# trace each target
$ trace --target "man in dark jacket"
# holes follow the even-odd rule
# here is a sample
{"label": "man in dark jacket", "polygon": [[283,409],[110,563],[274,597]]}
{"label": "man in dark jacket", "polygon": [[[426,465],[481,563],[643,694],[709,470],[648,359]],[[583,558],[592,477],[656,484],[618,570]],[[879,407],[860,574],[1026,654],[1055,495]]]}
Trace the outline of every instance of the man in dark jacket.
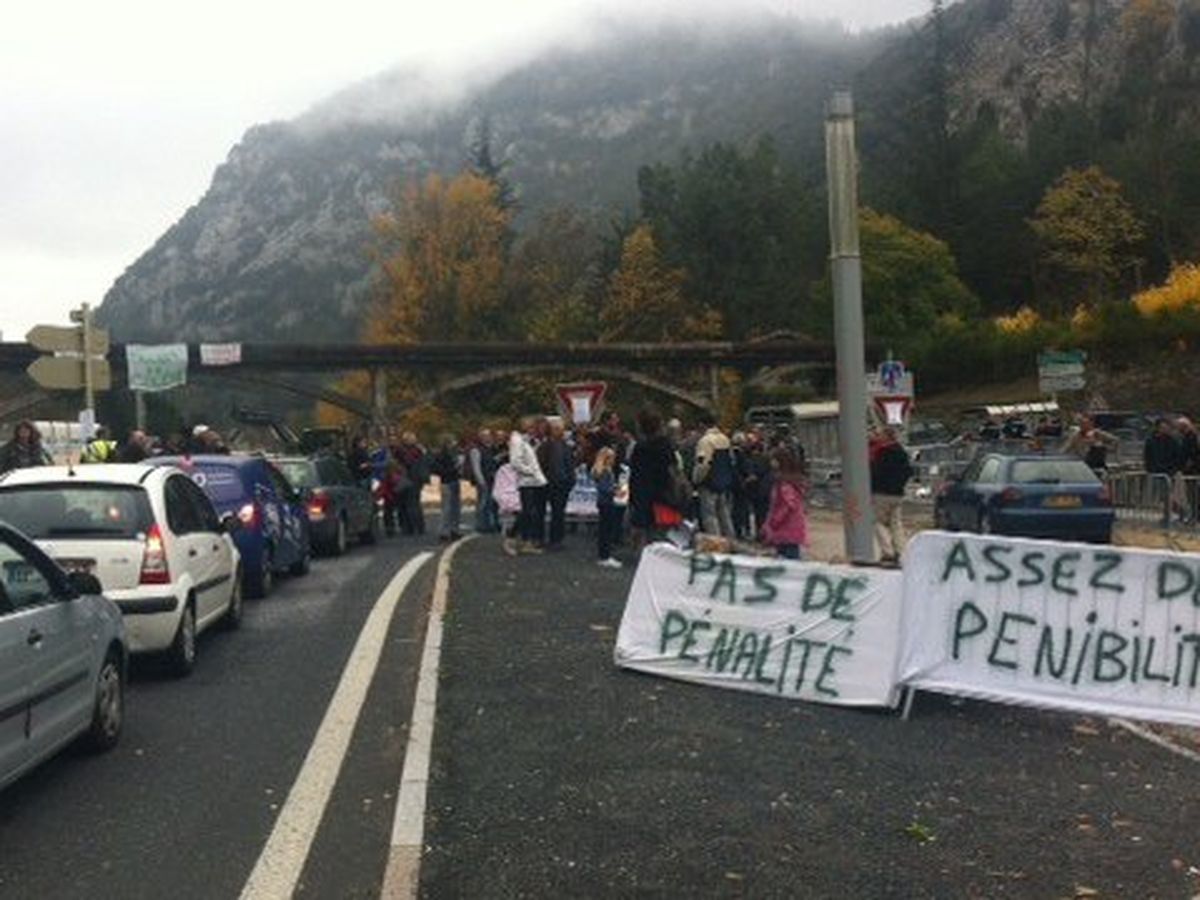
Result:
{"label": "man in dark jacket", "polygon": [[885,428],[881,431],[871,463],[871,483],[876,520],[876,534],[883,563],[898,563],[906,543],[906,538],[902,517],[902,510],[905,488],[912,475],[912,468],[909,456],[893,429]]}
{"label": "man in dark jacket", "polygon": [[538,461],[547,480],[546,492],[550,511],[550,522],[548,540],[548,549],[555,550],[561,549],[565,534],[565,511],[576,477],[573,451],[566,441],[563,421],[556,417],[548,420],[548,437],[537,449]]}
{"label": "man in dark jacket", "polygon": [[1144,467],[1149,477],[1151,494],[1155,503],[1164,505],[1164,522],[1169,520],[1171,511],[1184,518],[1181,492],[1183,483],[1176,477],[1184,467],[1184,446],[1169,419],[1161,418],[1156,421],[1155,429],[1146,440],[1144,446]]}

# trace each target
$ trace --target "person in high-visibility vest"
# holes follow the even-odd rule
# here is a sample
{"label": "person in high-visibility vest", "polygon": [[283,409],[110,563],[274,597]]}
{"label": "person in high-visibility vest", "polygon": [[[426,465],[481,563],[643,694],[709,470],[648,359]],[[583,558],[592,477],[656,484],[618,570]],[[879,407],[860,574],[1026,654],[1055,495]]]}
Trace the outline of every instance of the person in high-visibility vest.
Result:
{"label": "person in high-visibility vest", "polygon": [[109,439],[107,430],[103,425],[96,429],[95,436],[85,446],[81,455],[81,463],[106,463],[115,461],[117,452],[117,443]]}

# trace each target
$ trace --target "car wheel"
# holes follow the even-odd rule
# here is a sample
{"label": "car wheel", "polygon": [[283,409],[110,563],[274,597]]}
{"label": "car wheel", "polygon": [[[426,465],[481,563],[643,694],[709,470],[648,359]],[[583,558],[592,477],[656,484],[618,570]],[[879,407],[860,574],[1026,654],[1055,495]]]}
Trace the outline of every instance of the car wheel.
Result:
{"label": "car wheel", "polygon": [[311,557],[309,549],[306,547],[301,558],[289,568],[289,572],[294,576],[302,576],[307,574],[310,570]]}
{"label": "car wheel", "polygon": [[101,667],[97,678],[92,719],[84,741],[86,747],[93,752],[104,752],[113,748],[118,742],[124,722],[124,686],[123,669],[118,651],[110,650]]}
{"label": "car wheel", "polygon": [[235,630],[240,627],[243,615],[243,589],[241,573],[239,569],[233,580],[233,586],[230,601],[225,615],[222,621],[223,627],[228,630]]}
{"label": "car wheel", "polygon": [[184,607],[175,638],[168,652],[168,661],[171,669],[177,677],[185,677],[193,671],[196,658],[196,623],[193,603],[189,600]]}
{"label": "car wheel", "polygon": [[348,536],[346,522],[344,518],[339,516],[337,520],[335,535],[333,540],[330,545],[330,555],[336,557],[342,556],[348,550]]}

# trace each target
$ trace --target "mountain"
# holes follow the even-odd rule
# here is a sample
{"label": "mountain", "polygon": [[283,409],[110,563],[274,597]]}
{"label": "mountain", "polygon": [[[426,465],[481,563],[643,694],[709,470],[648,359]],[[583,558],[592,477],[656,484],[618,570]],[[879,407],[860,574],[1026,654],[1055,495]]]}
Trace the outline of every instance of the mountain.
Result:
{"label": "mountain", "polygon": [[649,30],[621,29],[583,48],[550,52],[459,97],[446,98],[417,73],[398,71],[344,91],[295,120],[252,127],[216,172],[207,193],[115,282],[101,306],[100,318],[121,340],[202,339],[355,339],[371,289],[370,219],[388,207],[389,192],[405,179],[462,168],[484,117],[490,125],[497,155],[506,160],[524,214],[566,203],[604,217],[634,207],[640,164],[676,160],[683,150],[718,140],[744,141],[769,132],[791,155],[820,155],[822,105],[834,86],[847,83],[878,41],[784,19],[761,19],[719,32],[678,26]]}
{"label": "mountain", "polygon": [[[461,169],[485,119],[518,193],[523,217],[566,203],[602,219],[636,209],[638,168],[720,140],[744,144],[771,133],[782,157],[818,189],[823,179],[822,109],[832,90],[853,83],[858,101],[866,201],[949,240],[969,284],[994,308],[1011,303],[1030,289],[1026,221],[1045,187],[1067,166],[1100,161],[1132,184],[1145,218],[1166,221],[1160,262],[1196,236],[1190,207],[1163,211],[1162,172],[1147,173],[1145,159],[1163,155],[1141,149],[1135,140],[1157,134],[1141,112],[1156,107],[1199,120],[1193,66],[1200,48],[1200,0],[963,0],[926,19],[863,36],[764,14],[719,29],[703,26],[615,27],[574,48],[549,50],[507,72],[460,82],[452,92],[430,75],[401,69],[344,90],[294,120],[252,127],[217,170],[206,194],[117,280],[106,296],[99,317],[122,340],[202,339],[355,340],[372,289],[371,218],[388,207],[390,193],[407,178]],[[1178,144],[1180,195],[1193,188],[1191,144]],[[1088,121],[1072,132],[1073,115]]]}

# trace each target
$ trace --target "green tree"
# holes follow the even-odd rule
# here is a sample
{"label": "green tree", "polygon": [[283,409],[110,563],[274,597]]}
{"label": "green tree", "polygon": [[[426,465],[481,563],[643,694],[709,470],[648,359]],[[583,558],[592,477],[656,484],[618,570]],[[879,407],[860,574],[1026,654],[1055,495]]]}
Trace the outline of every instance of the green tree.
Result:
{"label": "green tree", "polygon": [[[1040,246],[1042,260],[1047,268],[1061,279],[1061,286],[1067,290],[1082,288],[1085,297],[1094,303],[1112,296],[1119,280],[1140,261],[1135,250],[1145,234],[1132,207],[1125,198],[1120,183],[1104,174],[1099,167],[1092,166],[1085,169],[1068,169],[1045,194],[1030,224]],[[1060,312],[1071,308],[1080,297],[1063,296],[1060,301]]]}

